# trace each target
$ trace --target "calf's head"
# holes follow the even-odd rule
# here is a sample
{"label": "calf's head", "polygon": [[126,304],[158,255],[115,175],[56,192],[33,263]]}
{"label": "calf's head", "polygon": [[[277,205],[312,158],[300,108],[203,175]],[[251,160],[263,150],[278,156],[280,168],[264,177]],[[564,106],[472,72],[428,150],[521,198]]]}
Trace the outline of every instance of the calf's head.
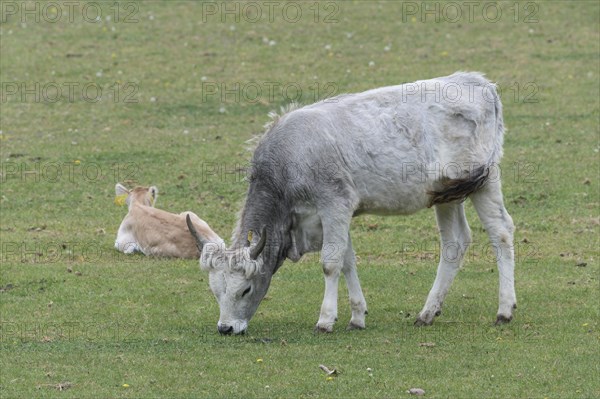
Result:
{"label": "calf's head", "polygon": [[115,187],[115,191],[117,198],[121,197],[125,197],[125,202],[130,210],[133,204],[137,203],[142,205],[154,207],[158,193],[158,189],[154,186],[148,187],[142,187],[138,186],[130,190],[129,190],[121,184],[117,183]]}
{"label": "calf's head", "polygon": [[188,215],[186,219],[190,232],[194,237],[201,254],[200,262],[201,268],[209,273],[209,285],[220,307],[220,316],[217,327],[220,334],[237,334],[244,333],[247,328],[248,324],[268,290],[273,273],[265,269],[262,253],[265,247],[267,239],[266,229],[263,229],[259,239],[248,241],[246,247],[226,249],[222,243],[209,242],[198,234]]}

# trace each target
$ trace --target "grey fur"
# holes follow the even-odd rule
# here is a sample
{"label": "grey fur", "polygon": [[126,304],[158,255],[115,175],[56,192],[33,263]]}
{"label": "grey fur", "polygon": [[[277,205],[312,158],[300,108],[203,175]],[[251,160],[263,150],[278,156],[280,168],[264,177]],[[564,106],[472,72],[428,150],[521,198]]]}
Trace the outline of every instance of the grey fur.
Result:
{"label": "grey fur", "polygon": [[[297,261],[304,253],[321,250],[326,278],[337,278],[341,269],[355,284],[356,319],[353,307],[354,327],[363,327],[366,308],[355,270],[348,230],[351,218],[361,213],[384,214],[409,214],[435,204],[460,202],[486,185],[489,167],[499,162],[502,154],[503,133],[502,106],[493,84],[477,73],[456,73],[450,76],[403,85],[380,88],[361,93],[343,95],[294,110],[276,118],[258,144],[253,156],[246,199],[234,233],[232,249],[217,248],[213,251],[204,251],[201,262],[210,272],[211,284],[221,308],[220,325],[239,324],[236,333],[244,329],[267,291],[272,276],[287,258]],[[266,229],[266,245],[261,257],[253,260],[244,249],[249,231],[257,232]],[[333,300],[327,289],[318,328],[329,330],[323,323],[337,313],[337,305],[325,305]],[[256,288],[244,299],[238,298],[231,287],[244,287],[248,282]],[[451,101],[443,95],[446,88],[462,89],[460,99]]]}

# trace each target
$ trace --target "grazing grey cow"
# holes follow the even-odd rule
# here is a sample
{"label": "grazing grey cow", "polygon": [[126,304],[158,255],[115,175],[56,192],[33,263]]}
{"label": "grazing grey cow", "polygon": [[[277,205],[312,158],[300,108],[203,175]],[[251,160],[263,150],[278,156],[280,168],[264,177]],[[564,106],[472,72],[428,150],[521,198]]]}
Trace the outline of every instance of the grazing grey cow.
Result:
{"label": "grazing grey cow", "polygon": [[233,245],[228,249],[198,234],[190,223],[189,228],[202,251],[201,267],[209,272],[209,284],[220,306],[219,333],[243,333],[268,289],[273,275],[287,258],[297,262],[304,253],[321,250],[325,282],[325,293],[316,330],[330,333],[337,318],[338,280],[342,272],[346,278],[352,312],[349,328],[364,328],[367,306],[359,282],[349,230],[352,217],[366,213],[388,215],[413,213],[423,208],[434,207],[441,238],[441,249],[454,248],[453,257],[442,252],[435,281],[423,308],[417,318],[415,325],[429,325],[440,312],[443,302],[472,238],[463,207],[464,198],[470,198],[496,250],[500,281],[497,323],[510,322],[516,303],[514,284],[513,223],[504,206],[497,166],[502,155],[503,131],[502,106],[494,85],[478,73],[458,73],[449,76],[340,96],[288,112],[273,121],[254,152],[246,200],[233,235]]}

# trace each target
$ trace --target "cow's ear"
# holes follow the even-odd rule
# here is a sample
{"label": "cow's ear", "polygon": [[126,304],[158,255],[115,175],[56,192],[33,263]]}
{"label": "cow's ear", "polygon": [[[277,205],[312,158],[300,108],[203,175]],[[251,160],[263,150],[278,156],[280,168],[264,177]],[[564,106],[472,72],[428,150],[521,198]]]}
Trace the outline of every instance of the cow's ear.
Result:
{"label": "cow's ear", "polygon": [[128,195],[129,194],[129,190],[119,183],[117,183],[115,187],[115,190],[116,196],[124,195]]}
{"label": "cow's ear", "polygon": [[156,186],[152,186],[149,188],[149,192],[152,199],[153,206],[156,201],[158,193],[158,190]]}

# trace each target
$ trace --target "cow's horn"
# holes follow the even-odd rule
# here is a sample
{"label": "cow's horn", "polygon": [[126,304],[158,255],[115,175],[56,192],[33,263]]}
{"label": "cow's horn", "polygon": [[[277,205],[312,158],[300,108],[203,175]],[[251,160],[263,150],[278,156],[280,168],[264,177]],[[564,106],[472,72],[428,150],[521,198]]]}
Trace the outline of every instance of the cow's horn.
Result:
{"label": "cow's horn", "polygon": [[186,222],[189,230],[191,234],[194,238],[198,249],[201,253],[204,246],[207,242],[202,239],[197,232],[192,222],[189,214],[186,214]]}
{"label": "cow's horn", "polygon": [[267,240],[266,227],[262,227],[261,234],[259,242],[254,245],[250,248],[250,257],[252,260],[256,260],[265,247],[266,241]]}

